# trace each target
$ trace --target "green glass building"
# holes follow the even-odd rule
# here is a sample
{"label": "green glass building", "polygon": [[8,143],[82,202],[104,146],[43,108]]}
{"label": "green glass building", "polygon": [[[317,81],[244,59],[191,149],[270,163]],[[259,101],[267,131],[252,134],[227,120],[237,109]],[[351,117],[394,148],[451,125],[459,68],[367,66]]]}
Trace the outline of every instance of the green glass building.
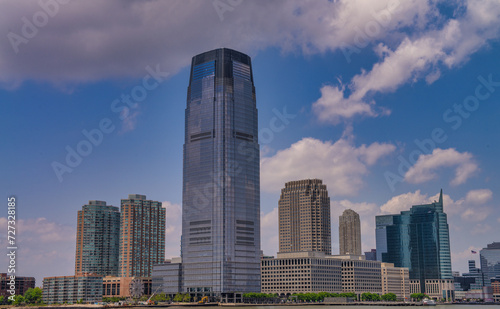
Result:
{"label": "green glass building", "polygon": [[90,200],[88,204],[83,206],[78,212],[76,248],[75,271],[75,275],[86,274],[97,274],[103,276],[117,276],[119,269],[119,244],[120,222],[120,213],[118,207],[108,205],[103,201]]}
{"label": "green glass building", "polygon": [[438,201],[428,204],[412,206],[409,211],[404,211],[396,215],[385,215],[376,217],[376,232],[377,260],[384,262],[393,263],[397,267],[409,267],[410,279],[420,279],[421,292],[424,293],[426,280],[433,279],[453,279],[452,273],[450,252],[449,231],[447,216],[443,211],[442,189]]}

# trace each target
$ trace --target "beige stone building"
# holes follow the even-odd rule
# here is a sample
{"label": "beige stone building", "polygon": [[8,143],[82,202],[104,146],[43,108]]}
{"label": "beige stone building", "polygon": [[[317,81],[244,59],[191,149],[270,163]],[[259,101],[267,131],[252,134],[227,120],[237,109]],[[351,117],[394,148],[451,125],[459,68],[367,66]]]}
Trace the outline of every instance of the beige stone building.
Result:
{"label": "beige stone building", "polygon": [[331,231],[330,208],[330,201],[326,186],[318,179],[307,179],[305,180],[293,181],[287,182],[281,192],[279,203],[279,235],[280,253],[307,251],[320,252],[331,254]]}
{"label": "beige stone building", "polygon": [[342,259],[342,292],[353,292],[359,295],[366,292],[381,294],[382,292],[381,277],[381,262],[377,261],[368,261],[364,259],[364,256],[344,255],[332,256],[332,258]]}
{"label": "beige stone building", "polygon": [[362,255],[361,244],[361,234],[360,219],[359,215],[354,211],[350,209],[346,209],[343,213],[339,218],[339,239],[340,255]]}
{"label": "beige stone building", "polygon": [[396,267],[391,263],[381,263],[382,285],[382,294],[392,293],[396,294],[398,300],[409,300],[411,295],[410,290],[410,285],[409,272],[408,268]]}
{"label": "beige stone building", "polygon": [[342,291],[342,260],[329,258],[323,252],[295,252],[293,253],[278,253],[278,258],[265,258],[261,260],[261,292],[266,293],[291,294],[295,293],[324,292],[338,293]]}
{"label": "beige stone building", "polygon": [[353,292],[359,295],[365,292],[382,294],[381,276],[381,263],[377,261],[366,261],[363,256],[338,256],[327,255],[322,252],[295,252],[293,253],[278,253],[277,258],[264,258],[261,262],[261,291],[265,293],[291,294],[296,293],[321,292],[321,291],[334,293]]}

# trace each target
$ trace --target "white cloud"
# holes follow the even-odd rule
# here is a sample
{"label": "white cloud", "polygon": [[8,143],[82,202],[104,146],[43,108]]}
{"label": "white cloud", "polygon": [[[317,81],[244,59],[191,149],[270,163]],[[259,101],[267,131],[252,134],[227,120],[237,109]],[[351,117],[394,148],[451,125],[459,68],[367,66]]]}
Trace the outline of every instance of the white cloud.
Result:
{"label": "white cloud", "polygon": [[182,210],[181,205],[169,202],[170,201],[165,201],[161,203],[166,210],[165,251],[165,257],[168,258],[176,257],[180,256],[181,237],[182,231]]}
{"label": "white cloud", "polygon": [[292,145],[287,149],[279,151],[272,157],[265,157],[261,159],[261,188],[266,191],[273,192],[280,190],[287,181],[311,178],[320,178],[327,186],[330,196],[349,195],[355,194],[364,184],[363,177],[369,173],[368,166],[372,165],[381,158],[395,151],[395,145],[388,144],[373,143],[369,146],[363,145],[357,148],[353,144],[352,139],[344,137],[334,143],[330,141],[325,142],[312,138],[304,138]]}
{"label": "white cloud", "polygon": [[[443,194],[444,211],[450,216],[459,215],[462,220],[468,222],[482,222],[491,214],[492,208],[482,205],[491,199],[491,190],[487,189],[480,189],[467,192],[466,197],[454,200],[447,194]],[[418,191],[405,193],[391,198],[390,200],[380,207],[380,211],[383,213],[395,214],[405,210],[409,210],[413,205],[426,204],[439,200],[439,193],[433,196],[428,197],[427,194],[422,194],[419,189]]]}
{"label": "white cloud", "polygon": [[321,96],[312,106],[314,112],[320,121],[325,122],[329,122],[337,125],[342,119],[348,119],[357,115],[373,117],[380,115],[373,110],[373,105],[365,103],[359,100],[345,99],[343,93],[344,88],[339,88],[327,85],[321,88]]}
{"label": "white cloud", "polygon": [[380,210],[384,213],[396,214],[404,210],[408,210],[414,205],[422,204],[427,202],[428,198],[426,194],[421,194],[419,189],[414,192],[410,192],[393,197],[390,200],[380,207]]}
{"label": "white cloud", "polygon": [[[76,245],[76,229],[72,226],[61,224],[42,217],[33,219],[18,219],[16,222],[16,238],[17,244],[16,275],[25,276],[35,276],[37,286],[41,286],[43,277],[59,275],[70,275],[74,274],[74,269]],[[0,220],[0,246],[4,248],[8,248],[7,241],[7,218],[3,217]],[[7,270],[6,259],[1,259],[0,267]]]}
{"label": "white cloud", "polygon": [[491,212],[492,211],[488,208],[484,207],[476,207],[472,208],[469,208],[465,209],[461,215],[461,217],[464,221],[475,222],[479,222],[483,221],[488,217]]}
{"label": "white cloud", "polygon": [[475,236],[476,235],[483,235],[491,233],[493,230],[493,229],[489,224],[477,223],[470,231],[471,234]]}
{"label": "white cloud", "polygon": [[135,130],[137,123],[137,118],[140,114],[140,112],[138,111],[133,111],[135,112],[129,114],[127,108],[123,110],[128,112],[126,113],[120,113],[123,118],[122,122],[122,126],[120,130],[120,134],[126,133]]}
{"label": "white cloud", "polygon": [[346,199],[338,201],[331,201],[332,210],[332,214],[340,216],[344,210],[349,209],[353,210],[360,215],[370,215],[376,212],[378,209],[377,205],[374,203],[361,202],[359,203],[352,202]]}
{"label": "white cloud", "polygon": [[[373,101],[369,99],[371,94],[379,92],[383,93],[392,92],[404,84],[424,78],[430,84],[437,80],[441,75],[439,67],[443,65],[452,68],[468,60],[469,56],[485,45],[490,40],[498,37],[500,26],[500,7],[497,1],[490,1],[468,0],[466,14],[460,18],[448,20],[439,31],[429,26],[430,30],[414,34],[414,38],[404,37],[397,47],[393,50],[383,43],[378,44],[374,51],[383,59],[374,65],[370,71],[364,71],[353,77],[349,87],[350,93],[347,97],[343,87],[337,88],[330,87],[326,97],[319,100],[313,105],[313,109],[320,120],[330,122],[334,124],[338,123],[341,116],[347,118],[357,114],[364,114],[370,116],[377,115],[373,111]],[[340,112],[336,112],[336,108],[340,108]]]}
{"label": "white cloud", "polygon": [[[174,73],[189,63],[191,56],[209,49],[224,46],[252,53],[274,45],[285,51],[302,50],[305,54],[333,51],[346,46],[362,49],[372,42],[393,34],[395,30],[407,27],[421,29],[436,9],[426,1],[361,0],[323,1],[308,0],[294,1],[244,1],[222,14],[222,21],[212,1],[181,0],[163,1],[130,1],[108,0],[96,2],[74,1],[60,6],[54,17],[50,17],[46,25],[35,29],[36,33],[32,38],[14,48],[7,38],[0,41],[0,81],[7,85],[14,86],[28,79],[50,81],[55,83],[86,82],[113,77],[123,78],[144,76],[146,66],[160,64],[164,70]],[[34,13],[42,10],[37,1],[8,2],[2,1],[0,12],[0,27],[18,35],[22,35],[23,16],[32,21]],[[211,29],[206,32],[199,29]]]}
{"label": "white cloud", "polygon": [[261,213],[261,247],[265,255],[273,255],[279,251],[279,224],[278,209],[277,207],[267,214]]}
{"label": "white cloud", "polygon": [[493,194],[491,190],[487,189],[479,189],[477,190],[472,190],[467,193],[465,200],[465,203],[478,205],[483,204],[491,200]]}
{"label": "white cloud", "polygon": [[478,166],[473,159],[472,154],[465,152],[461,153],[452,148],[446,149],[435,148],[431,154],[425,155],[424,154],[420,155],[417,161],[406,173],[404,178],[407,182],[416,184],[425,182],[437,178],[437,170],[443,167],[455,167],[455,176],[451,183],[453,185],[458,185],[462,184],[478,170]]}

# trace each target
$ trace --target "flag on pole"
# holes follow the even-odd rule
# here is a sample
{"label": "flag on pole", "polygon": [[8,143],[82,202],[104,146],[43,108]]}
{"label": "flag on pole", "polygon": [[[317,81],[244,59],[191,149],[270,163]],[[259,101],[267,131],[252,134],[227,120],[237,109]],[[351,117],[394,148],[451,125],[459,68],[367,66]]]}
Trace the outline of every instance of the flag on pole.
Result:
{"label": "flag on pole", "polygon": [[477,252],[473,250],[471,250],[472,255],[473,254],[477,254]]}

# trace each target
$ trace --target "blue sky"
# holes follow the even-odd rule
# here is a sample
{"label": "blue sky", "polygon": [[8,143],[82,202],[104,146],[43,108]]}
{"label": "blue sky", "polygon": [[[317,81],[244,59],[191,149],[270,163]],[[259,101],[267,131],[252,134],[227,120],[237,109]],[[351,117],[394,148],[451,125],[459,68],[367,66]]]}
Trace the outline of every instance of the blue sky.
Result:
{"label": "blue sky", "polygon": [[[261,210],[264,253],[272,256],[278,250],[277,207],[280,190],[286,181],[318,177],[326,183],[331,199],[333,253],[338,253],[338,216],[348,207],[361,215],[363,251],[375,248],[374,216],[409,209],[411,205],[429,202],[443,189],[450,228],[453,270],[466,271],[471,250],[477,250],[500,238],[498,142],[500,107],[500,2],[492,1],[427,2],[423,1],[210,1],[116,1],[72,2],[48,0],[23,2],[5,1],[0,4],[0,131],[0,179],[1,197],[17,196],[18,275],[36,276],[38,286],[44,276],[73,275],[77,211],[89,200],[103,200],[116,207],[129,194],[145,194],[150,199],[162,201],[167,209],[166,258],[179,255],[180,233],[184,115],[191,57],[207,50],[226,46],[251,55],[258,106],[261,154]],[[1,230],[7,231],[6,212],[0,215]],[[81,160],[66,157],[73,151],[81,151]],[[0,245],[6,247],[6,234],[1,232]],[[7,259],[0,260],[0,269],[7,269]]]}

